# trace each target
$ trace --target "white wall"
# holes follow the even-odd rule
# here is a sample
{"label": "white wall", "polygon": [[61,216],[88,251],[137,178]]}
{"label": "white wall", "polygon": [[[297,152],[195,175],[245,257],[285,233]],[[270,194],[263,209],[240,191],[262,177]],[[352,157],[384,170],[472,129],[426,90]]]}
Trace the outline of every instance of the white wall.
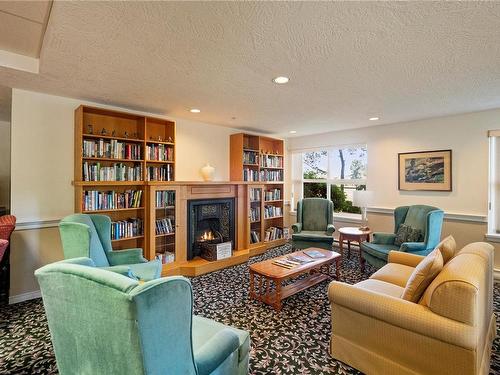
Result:
{"label": "white wall", "polygon": [[10,207],[10,155],[11,151],[10,128],[10,122],[4,121],[0,121],[0,206]]}
{"label": "white wall", "polygon": [[[33,271],[42,265],[62,258],[62,251],[58,233],[54,227],[59,219],[73,212],[74,194],[71,183],[73,176],[74,138],[74,111],[80,104],[85,104],[120,110],[124,109],[73,99],[14,89],[12,95],[12,144],[11,211],[17,218],[19,223],[12,240],[12,259],[11,296],[36,291],[38,287],[33,277]],[[202,180],[198,170],[207,162],[216,168],[216,180],[225,180],[229,179],[229,135],[239,131],[232,129],[208,124],[169,117],[177,122],[177,151],[176,180]]]}
{"label": "white wall", "polygon": [[[327,133],[319,135],[291,138],[288,143],[290,151],[323,146],[366,143],[368,150],[367,188],[374,191],[374,201],[371,207],[394,208],[401,205],[418,204],[427,204],[439,207],[449,214],[464,214],[484,221],[488,211],[488,145],[487,130],[500,129],[500,109],[404,123]],[[452,149],[452,170],[453,192],[418,192],[398,191],[398,152]],[[456,232],[465,241],[485,240],[477,236],[478,230],[477,223],[460,228],[475,234],[468,237]],[[496,255],[497,266],[500,267],[500,246]],[[372,221],[371,226],[378,227],[372,220],[377,220],[376,215],[369,215]],[[483,234],[487,232],[486,223],[481,224]],[[386,230],[391,230],[389,219]]]}

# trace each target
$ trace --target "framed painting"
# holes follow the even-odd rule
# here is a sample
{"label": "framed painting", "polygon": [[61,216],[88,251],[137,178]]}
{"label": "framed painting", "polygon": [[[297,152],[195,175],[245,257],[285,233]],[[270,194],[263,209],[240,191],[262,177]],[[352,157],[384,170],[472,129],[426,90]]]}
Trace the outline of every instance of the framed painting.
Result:
{"label": "framed painting", "polygon": [[436,151],[427,151],[407,153],[398,153],[398,160],[399,178],[398,181],[398,189],[408,191],[452,191],[452,150],[438,150]]}

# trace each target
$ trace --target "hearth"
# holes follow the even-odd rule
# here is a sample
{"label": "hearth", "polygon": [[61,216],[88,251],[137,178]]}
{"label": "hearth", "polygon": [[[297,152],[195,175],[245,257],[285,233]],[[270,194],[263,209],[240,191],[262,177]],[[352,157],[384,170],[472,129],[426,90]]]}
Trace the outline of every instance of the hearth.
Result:
{"label": "hearth", "polygon": [[190,260],[197,256],[203,256],[208,259],[213,260],[206,254],[213,254],[217,245],[222,243],[231,242],[231,250],[234,249],[235,239],[235,221],[234,198],[221,198],[218,199],[188,200],[188,226],[187,259]]}

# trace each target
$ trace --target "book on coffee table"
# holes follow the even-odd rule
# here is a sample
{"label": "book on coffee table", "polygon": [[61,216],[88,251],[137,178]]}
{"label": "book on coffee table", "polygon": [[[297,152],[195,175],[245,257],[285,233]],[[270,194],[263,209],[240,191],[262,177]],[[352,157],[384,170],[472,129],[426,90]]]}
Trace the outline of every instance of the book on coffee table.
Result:
{"label": "book on coffee table", "polygon": [[326,255],[319,251],[315,250],[303,250],[304,254],[305,254],[311,258],[316,259],[321,258],[325,258],[326,256]]}
{"label": "book on coffee table", "polygon": [[292,255],[288,257],[289,260],[297,262],[300,264],[303,264],[308,263],[314,261],[314,260],[307,256],[298,254],[299,255]]}

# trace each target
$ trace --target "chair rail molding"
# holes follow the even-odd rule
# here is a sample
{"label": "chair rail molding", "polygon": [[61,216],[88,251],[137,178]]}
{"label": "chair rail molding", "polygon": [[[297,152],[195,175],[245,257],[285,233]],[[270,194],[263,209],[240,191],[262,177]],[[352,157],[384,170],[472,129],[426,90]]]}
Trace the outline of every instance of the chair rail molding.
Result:
{"label": "chair rail molding", "polygon": [[[459,213],[445,212],[444,219],[448,221],[471,222],[482,223],[487,224],[487,215],[469,214],[463,213]],[[382,214],[389,215],[393,215],[394,211],[394,208],[378,207],[369,207],[367,209],[368,213]]]}

